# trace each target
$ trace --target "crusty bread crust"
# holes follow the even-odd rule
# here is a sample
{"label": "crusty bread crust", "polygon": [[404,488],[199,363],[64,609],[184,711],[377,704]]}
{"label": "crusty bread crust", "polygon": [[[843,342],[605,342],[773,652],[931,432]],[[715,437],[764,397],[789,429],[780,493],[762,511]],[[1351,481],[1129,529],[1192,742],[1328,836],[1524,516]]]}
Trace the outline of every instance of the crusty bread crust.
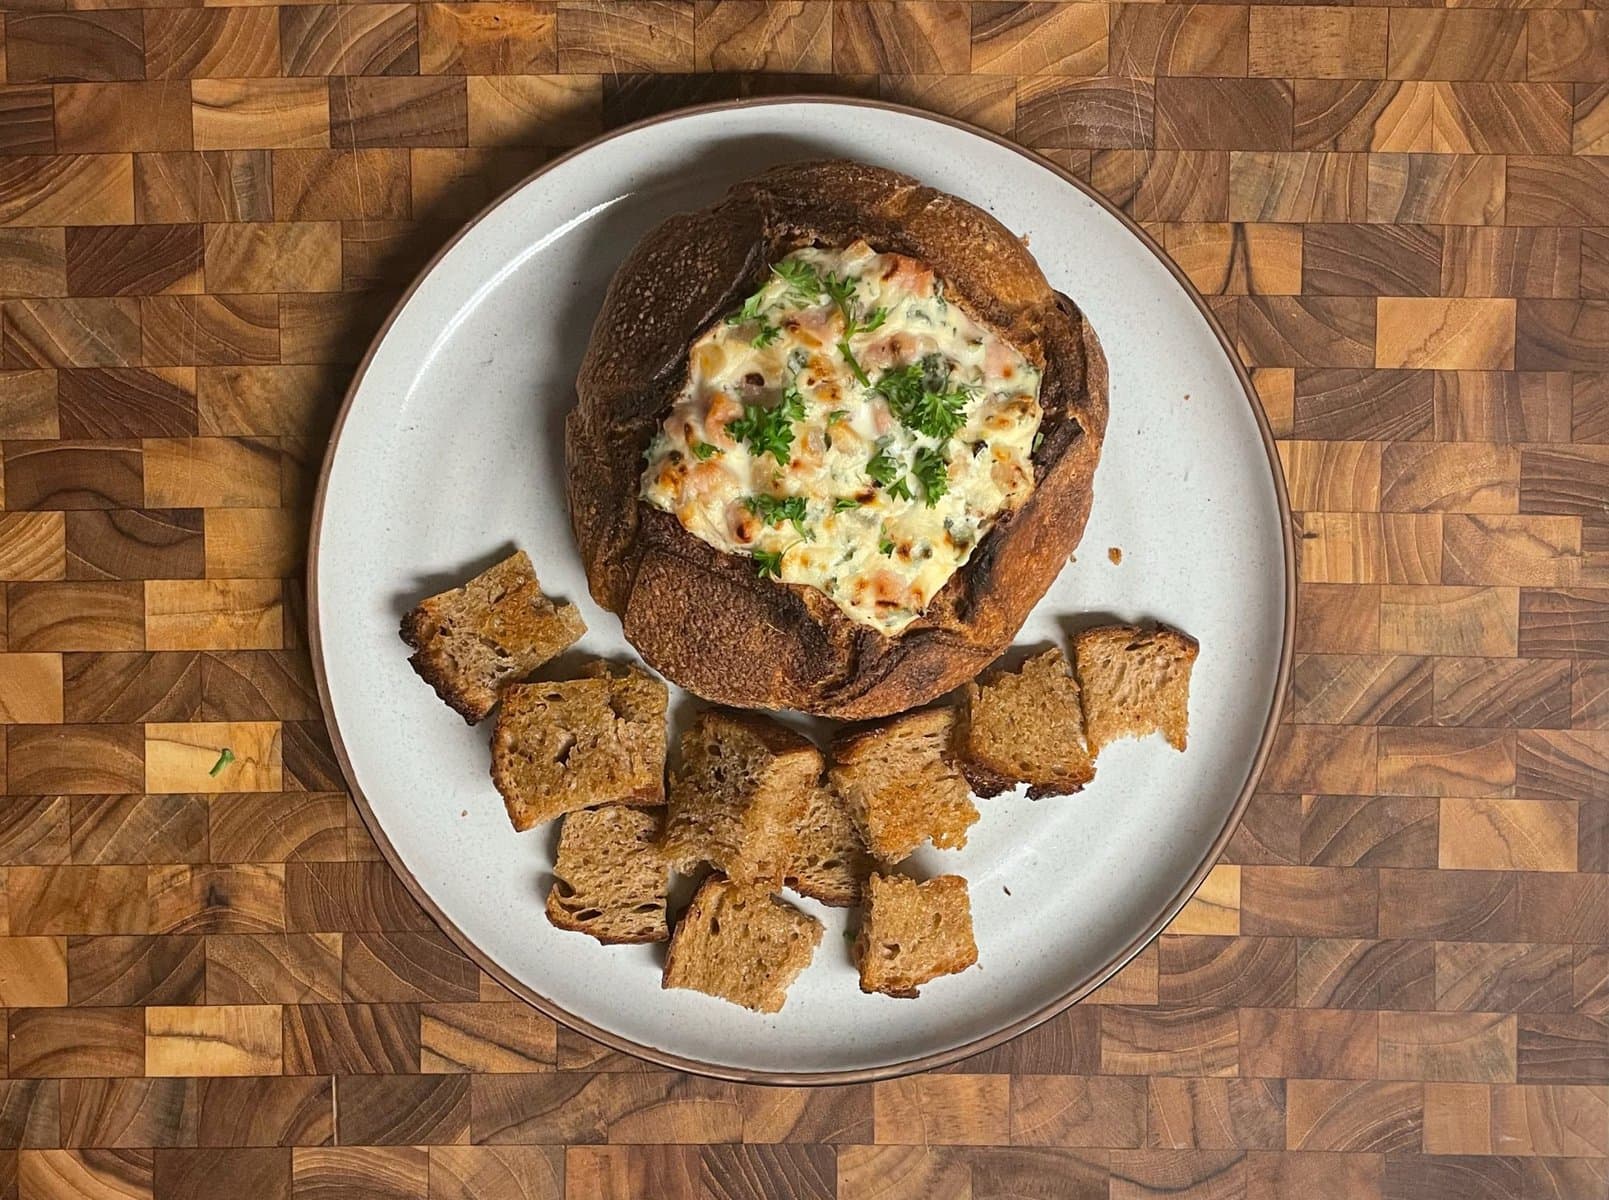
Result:
{"label": "crusty bread crust", "polygon": [[[716,207],[668,219],[641,242],[615,276],[599,314],[577,383],[578,403],[566,422],[566,446],[571,517],[594,598],[622,618],[627,638],[659,672],[706,699],[739,707],[787,708],[852,719],[887,715],[924,703],[974,676],[1002,652],[1078,544],[1090,509],[1092,481],[1107,420],[1107,367],[1095,334],[1071,300],[1053,291],[1021,240],[981,209],[894,172],[850,161],[827,161],[781,166],[736,187]],[[851,619],[817,589],[757,578],[750,560],[714,549],[638,498],[643,456],[655,429],[686,379],[688,348],[700,334],[756,288],[772,263],[800,245],[843,246],[857,239],[923,260],[946,283],[947,295],[1042,368],[1043,441],[1034,455],[1036,487],[1023,508],[1002,517],[918,619],[893,638]]]}

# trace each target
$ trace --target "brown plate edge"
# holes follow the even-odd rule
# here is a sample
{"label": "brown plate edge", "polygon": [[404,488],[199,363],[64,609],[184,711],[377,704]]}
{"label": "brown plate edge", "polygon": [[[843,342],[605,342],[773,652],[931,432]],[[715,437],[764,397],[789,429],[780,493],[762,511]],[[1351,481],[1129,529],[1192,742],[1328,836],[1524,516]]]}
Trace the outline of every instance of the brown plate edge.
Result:
{"label": "brown plate edge", "polygon": [[[1268,420],[1245,366],[1209,306],[1185,274],[1142,227],[1100,193],[1048,159],[999,135],[963,121],[897,103],[838,96],[801,95],[737,99],[678,109],[611,130],[547,162],[492,200],[433,254],[394,305],[359,364],[344,395],[321,466],[310,522],[306,584],[308,645],[323,716],[333,748],[356,805],[384,857],[419,904],[480,969],[547,1016],[607,1046],[664,1067],[734,1082],[810,1086],[862,1083],[936,1069],[989,1050],[1049,1020],[1100,987],[1153,941],[1193,896],[1217,862],[1245,813],[1271,752],[1290,679],[1294,652],[1296,569],[1293,521],[1285,478]],[[540,176],[600,144],[636,130],[692,115],[804,102],[891,111],[954,127],[1009,149],[1048,170],[1113,214],[1171,273],[1208,323],[1235,371],[1257,423],[1271,471],[1281,518],[1285,572],[1285,622],[1274,694],[1256,754],[1239,795],[1225,823],[1185,885],[1146,929],[1088,978],[1047,1005],[982,1037],[944,1050],[875,1067],[823,1072],[781,1072],[736,1068],[687,1058],[619,1036],[571,1013],[507,973],[447,918],[395,851],[357,782],[329,698],[318,617],[319,544],[329,476],[346,418],[371,361],[396,318],[441,259],[491,211]]]}

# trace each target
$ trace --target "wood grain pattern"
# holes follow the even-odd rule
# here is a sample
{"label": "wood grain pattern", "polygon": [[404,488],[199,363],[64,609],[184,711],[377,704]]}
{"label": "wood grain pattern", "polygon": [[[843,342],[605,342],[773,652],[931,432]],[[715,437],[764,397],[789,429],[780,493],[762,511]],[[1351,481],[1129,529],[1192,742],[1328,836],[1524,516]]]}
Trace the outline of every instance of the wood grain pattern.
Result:
{"label": "wood grain pattern", "polygon": [[[1609,517],[1609,16],[1598,6],[1167,4],[1034,0],[559,0],[210,6],[20,0],[0,17],[0,1024],[0,1197],[665,1197],[1069,1198],[1346,1196],[1347,1200],[1581,1200],[1609,1189]],[[741,1087],[658,1072],[549,1022],[486,978],[402,889],[355,813],[321,722],[301,627],[305,524],[318,464],[351,371],[397,293],[462,220],[550,157],[624,121],[702,100],[796,91],[873,95],[959,116],[1046,153],[1142,222],[1210,302],[1250,369],[1278,441],[1300,542],[1295,676],[1262,787],[1222,862],[1162,935],[1086,1002],[1015,1040],[924,1078],[817,1091]]]}

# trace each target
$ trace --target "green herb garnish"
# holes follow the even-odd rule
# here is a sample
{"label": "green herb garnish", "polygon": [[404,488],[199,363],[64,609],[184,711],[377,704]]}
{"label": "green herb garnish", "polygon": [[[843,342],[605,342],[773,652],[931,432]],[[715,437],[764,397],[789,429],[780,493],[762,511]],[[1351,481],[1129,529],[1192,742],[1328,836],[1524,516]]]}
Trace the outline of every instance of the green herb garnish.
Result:
{"label": "green herb garnish", "polygon": [[888,402],[892,412],[905,425],[919,432],[942,441],[954,435],[964,422],[963,410],[969,397],[966,388],[949,386],[949,366],[940,356],[931,355],[917,363],[910,363],[883,373],[872,388]]}
{"label": "green herb garnish", "polygon": [[805,300],[812,299],[824,291],[824,283],[816,269],[803,261],[786,259],[773,265],[771,271],[788,285],[789,294]]}
{"label": "green herb garnish", "polygon": [[719,447],[701,440],[692,442],[689,448],[692,454],[700,461],[705,461],[721,452]]}
{"label": "green herb garnish", "polygon": [[837,497],[833,503],[833,510],[835,513],[849,511],[859,508],[861,505],[859,501],[851,497]]}
{"label": "green herb garnish", "polygon": [[752,555],[755,562],[758,578],[780,578],[780,571],[783,552],[779,551],[770,552],[759,550],[753,550]]}
{"label": "green herb garnish", "polygon": [[880,535],[879,548],[880,553],[886,556],[891,556],[894,549],[894,541],[884,533]]}
{"label": "green herb garnish", "polygon": [[209,776],[216,777],[229,765],[235,761],[235,756],[230,748],[225,747],[221,750],[215,763],[209,771]]}
{"label": "green herb garnish", "polygon": [[749,342],[751,346],[757,348],[763,348],[772,344],[781,336],[781,329],[762,319],[760,332]]}
{"label": "green herb garnish", "polygon": [[753,321],[759,318],[762,307],[763,289],[749,297],[738,311],[730,315],[724,320],[727,325],[735,325]]}
{"label": "green herb garnish", "polygon": [[853,307],[856,295],[857,282],[848,276],[838,276],[829,274],[819,280],[821,289],[825,291],[843,316],[847,324],[853,325],[854,321]]}
{"label": "green herb garnish", "polygon": [[888,494],[894,498],[909,500],[915,499],[909,487],[908,477],[903,476],[888,488]]}
{"label": "green herb garnish", "polygon": [[851,350],[847,336],[837,342],[837,347],[858,382],[863,386],[871,386],[869,378]]}
{"label": "green herb garnish", "polygon": [[912,471],[923,486],[926,506],[931,507],[948,491],[947,463],[939,451],[919,447],[914,457]]}
{"label": "green herb garnish", "polygon": [[868,476],[876,482],[885,486],[893,482],[900,470],[900,463],[889,453],[887,445],[882,445],[873,457],[868,461],[866,469]]}
{"label": "green herb garnish", "polygon": [[807,502],[804,496],[791,496],[784,498],[764,494],[747,497],[744,502],[745,506],[769,525],[779,525],[784,521],[791,522],[801,536],[809,536],[804,524],[807,514]]}
{"label": "green herb garnish", "polygon": [[1031,444],[1031,453],[1037,452],[1044,440],[1044,433],[1041,431],[1036,431]]}
{"label": "green herb garnish", "polygon": [[794,436],[793,423],[803,417],[803,397],[791,382],[786,388],[781,403],[771,408],[752,404],[744,405],[742,416],[729,422],[726,429],[733,437],[746,443],[755,455],[771,454],[779,465],[787,465]]}
{"label": "green herb garnish", "polygon": [[828,425],[834,424],[849,416],[849,410],[841,409],[835,409],[828,413],[826,420]]}

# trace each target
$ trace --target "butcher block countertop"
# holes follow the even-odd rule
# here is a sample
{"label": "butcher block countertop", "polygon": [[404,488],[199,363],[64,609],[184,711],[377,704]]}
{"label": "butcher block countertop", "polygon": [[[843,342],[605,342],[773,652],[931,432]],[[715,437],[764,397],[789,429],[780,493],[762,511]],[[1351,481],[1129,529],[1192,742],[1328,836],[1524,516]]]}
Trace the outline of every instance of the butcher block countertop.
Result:
{"label": "butcher block countertop", "polygon": [[[1609,1183],[1609,9],[1195,4],[680,0],[117,7],[125,0],[5,0],[0,5],[0,752],[0,1027],[0,1198],[721,1198],[1192,1200],[1596,1200]],[[323,726],[305,648],[302,576],[311,492],[342,390],[391,303],[453,229],[514,180],[598,132],[689,103],[792,91],[875,96],[949,114],[1015,139],[1097,187],[1153,234],[1205,294],[1251,370],[1286,466],[1299,548],[1296,668],[1271,763],[1223,862],[1175,923],[1098,994],[1016,1041],[936,1074],[827,1090],[762,1089],[655,1070],[559,1027],[501,990],[447,939],[390,873],[348,797]],[[212,778],[197,766],[227,744],[241,766]]]}

